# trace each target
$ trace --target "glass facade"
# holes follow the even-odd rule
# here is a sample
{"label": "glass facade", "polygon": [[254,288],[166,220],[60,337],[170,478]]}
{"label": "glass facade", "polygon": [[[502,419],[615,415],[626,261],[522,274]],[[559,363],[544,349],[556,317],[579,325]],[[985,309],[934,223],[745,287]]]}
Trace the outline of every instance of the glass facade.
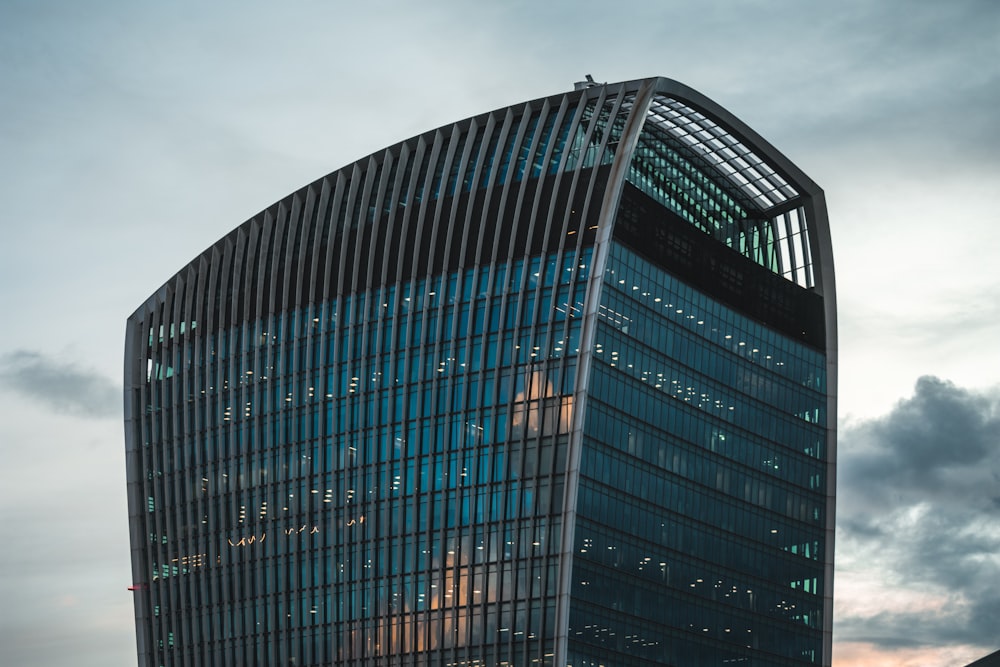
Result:
{"label": "glass facade", "polygon": [[[580,89],[479,116],[398,144],[307,185],[233,231],[173,277],[130,318],[126,344],[126,440],[137,633],[140,665],[536,665],[829,664],[835,329],[831,281],[814,267],[829,262],[821,192],[780,157],[774,166],[746,147],[756,135],[691,90],[663,78]],[[721,144],[719,159],[699,157],[687,136]]]}
{"label": "glass facade", "polygon": [[618,243],[607,263],[590,380],[580,469],[570,625],[570,665],[726,664],[789,665],[818,662],[822,638],[823,553],[825,508],[823,356],[768,329],[686,285]]}

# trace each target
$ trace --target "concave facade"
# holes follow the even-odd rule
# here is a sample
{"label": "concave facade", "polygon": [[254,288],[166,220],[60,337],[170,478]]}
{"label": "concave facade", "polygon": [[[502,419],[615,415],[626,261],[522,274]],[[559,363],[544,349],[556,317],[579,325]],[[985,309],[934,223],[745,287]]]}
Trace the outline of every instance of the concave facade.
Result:
{"label": "concave facade", "polygon": [[551,666],[754,665],[830,664],[834,488],[836,334],[832,261],[823,192],[776,150],[716,103],[672,80],[657,78],[610,85],[579,85],[575,91],[501,109],[423,134],[359,160],[291,194],[242,225],[192,261],[141,306],[128,321],[125,366],[127,466],[138,647],[140,665]]}

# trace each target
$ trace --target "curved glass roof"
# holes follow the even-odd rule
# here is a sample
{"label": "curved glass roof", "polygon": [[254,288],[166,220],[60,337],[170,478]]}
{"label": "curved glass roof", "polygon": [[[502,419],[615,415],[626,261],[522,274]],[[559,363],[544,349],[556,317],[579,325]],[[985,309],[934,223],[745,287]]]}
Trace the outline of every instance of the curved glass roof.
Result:
{"label": "curved glass roof", "polygon": [[768,164],[729,132],[700,112],[675,99],[659,95],[654,97],[647,116],[647,123],[652,122],[683,144],[699,153],[714,166],[761,210],[765,211],[798,196],[798,192]]}
{"label": "curved glass roof", "polygon": [[630,167],[628,180],[694,226],[758,264],[802,287],[815,287],[815,281],[806,214],[802,206],[802,194],[772,166],[734,134],[700,111],[671,96],[658,94],[652,98]]}

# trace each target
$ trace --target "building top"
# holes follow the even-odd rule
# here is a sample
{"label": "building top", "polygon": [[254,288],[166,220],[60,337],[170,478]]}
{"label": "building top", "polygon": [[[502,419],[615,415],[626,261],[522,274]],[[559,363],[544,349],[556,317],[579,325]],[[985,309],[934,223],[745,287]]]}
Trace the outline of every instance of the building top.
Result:
{"label": "building top", "polygon": [[975,661],[966,666],[969,667],[1000,667],[1000,650],[997,651]]}
{"label": "building top", "polygon": [[[627,172],[624,179],[704,233],[796,285],[833,297],[832,256],[822,190],[807,176],[752,129],[712,100],[675,80],[659,77],[616,83],[598,83],[590,75],[572,91],[485,113],[418,135],[353,162],[283,198],[218,241],[180,272],[197,272],[249,230],[256,221],[282,218],[316,197],[354,208],[349,235],[360,225],[385,225],[401,208],[515,181],[528,180],[548,169],[571,171],[603,165]],[[411,192],[399,181],[405,164],[429,174]],[[544,139],[529,147],[530,122],[549,123]],[[359,208],[362,197],[369,198],[367,213]],[[433,173],[447,165],[452,175]]]}

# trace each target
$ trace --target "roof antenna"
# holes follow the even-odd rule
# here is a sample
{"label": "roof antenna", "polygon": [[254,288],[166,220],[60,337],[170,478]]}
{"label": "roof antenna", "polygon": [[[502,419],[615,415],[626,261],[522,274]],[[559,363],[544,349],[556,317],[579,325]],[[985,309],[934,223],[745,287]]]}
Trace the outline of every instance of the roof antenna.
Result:
{"label": "roof antenna", "polygon": [[585,74],[586,81],[574,82],[574,89],[579,90],[596,86],[601,85],[595,81],[591,74]]}

